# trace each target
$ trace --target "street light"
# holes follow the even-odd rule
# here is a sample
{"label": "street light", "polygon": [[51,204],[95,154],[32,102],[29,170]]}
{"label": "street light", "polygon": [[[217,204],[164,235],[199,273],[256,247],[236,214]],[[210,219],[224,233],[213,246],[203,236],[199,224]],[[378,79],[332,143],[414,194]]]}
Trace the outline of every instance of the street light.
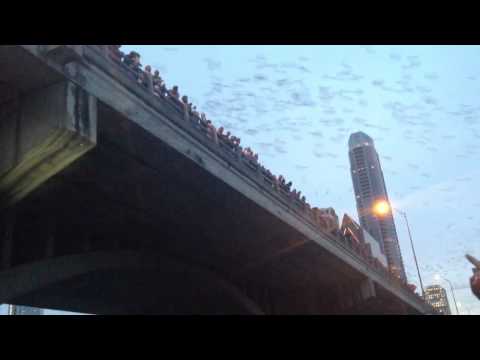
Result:
{"label": "street light", "polygon": [[390,206],[389,202],[385,200],[381,200],[376,202],[373,207],[373,213],[380,216],[384,216],[392,213],[392,209],[396,211],[404,217],[407,227],[409,237],[411,245],[415,263],[421,288],[423,299],[425,296],[423,285],[416,256],[410,229],[406,213]]}
{"label": "street light", "polygon": [[434,277],[436,281],[440,281],[438,280],[442,279],[448,282],[450,287],[451,291],[455,306],[457,314],[458,315],[460,315],[458,308],[457,303],[455,296],[453,284],[448,279],[444,277],[439,275],[440,274],[436,274]]}

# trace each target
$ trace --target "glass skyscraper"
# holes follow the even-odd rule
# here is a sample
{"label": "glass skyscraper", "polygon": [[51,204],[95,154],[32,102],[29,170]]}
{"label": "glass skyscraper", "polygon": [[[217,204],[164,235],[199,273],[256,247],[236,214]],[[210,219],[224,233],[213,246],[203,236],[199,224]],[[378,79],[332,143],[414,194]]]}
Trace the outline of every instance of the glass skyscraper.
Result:
{"label": "glass skyscraper", "polygon": [[384,179],[378,155],[375,149],[373,139],[363,132],[352,133],[349,139],[349,154],[351,169],[351,173],[356,201],[359,220],[361,225],[379,244],[381,250],[386,256],[390,271],[395,275],[405,281],[407,280],[399,245],[394,220],[392,214],[388,214],[381,217],[374,215],[372,211],[372,207],[376,201],[383,200],[389,201]]}

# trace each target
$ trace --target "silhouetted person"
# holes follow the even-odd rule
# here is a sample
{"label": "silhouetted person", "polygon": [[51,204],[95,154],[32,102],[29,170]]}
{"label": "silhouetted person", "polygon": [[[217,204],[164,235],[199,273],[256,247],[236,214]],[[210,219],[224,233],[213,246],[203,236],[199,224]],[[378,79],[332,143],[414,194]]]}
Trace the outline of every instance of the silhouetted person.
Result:
{"label": "silhouetted person", "polygon": [[179,89],[178,91],[178,86],[173,86],[173,88],[169,91],[169,95],[174,98],[174,99],[179,100],[180,96]]}
{"label": "silhouetted person", "polygon": [[214,142],[218,144],[217,130],[216,129],[210,120],[207,120],[208,133],[211,138],[212,138]]}
{"label": "silhouetted person", "polygon": [[153,87],[153,79],[152,70],[150,65],[147,65],[145,68],[143,73],[142,84],[151,91],[153,92],[154,88]]}
{"label": "silhouetted person", "polygon": [[159,96],[164,97],[167,93],[167,89],[165,83],[161,77],[160,78],[159,72],[160,71],[156,70],[153,76],[153,79],[152,79],[155,91],[157,92]]}
{"label": "silhouetted person", "polygon": [[125,55],[120,49],[122,45],[108,45],[109,50],[110,54],[110,57],[114,60],[118,62],[121,62]]}
{"label": "silhouetted person", "polygon": [[156,69],[153,75],[153,78],[152,79],[154,83],[154,85],[160,85],[162,81],[162,79],[159,74],[159,71],[157,70]]}
{"label": "silhouetted person", "polygon": [[273,175],[273,184],[275,189],[278,190],[279,186],[279,182],[277,176]]}
{"label": "silhouetted person", "polygon": [[233,136],[231,138],[231,143],[234,149],[237,150],[238,150],[240,143],[240,138]]}
{"label": "silhouetted person", "polygon": [[[192,108],[192,112],[193,116],[197,117],[195,118],[200,118],[200,115],[198,111],[197,110],[196,106],[193,106]],[[206,121],[206,117],[205,120],[203,121]]]}
{"label": "silhouetted person", "polygon": [[248,147],[244,149],[243,149],[242,153],[245,158],[249,160],[253,160],[253,153],[249,147]]}
{"label": "silhouetted person", "polygon": [[138,75],[138,74],[141,70],[140,58],[140,54],[134,51],[131,51],[128,55],[124,57],[124,64],[126,65]]}
{"label": "silhouetted person", "polygon": [[185,121],[189,119],[190,111],[190,105],[188,101],[188,97],[185,95],[181,98],[182,105],[183,105]]}

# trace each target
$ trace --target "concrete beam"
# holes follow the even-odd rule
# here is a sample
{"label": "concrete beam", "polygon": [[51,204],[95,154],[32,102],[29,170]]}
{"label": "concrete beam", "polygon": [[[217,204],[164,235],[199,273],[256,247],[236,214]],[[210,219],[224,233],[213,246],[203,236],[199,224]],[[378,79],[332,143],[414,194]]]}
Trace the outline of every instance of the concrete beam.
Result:
{"label": "concrete beam", "polygon": [[73,61],[78,61],[82,59],[83,55],[83,45],[44,45],[42,49],[45,54],[56,62],[62,65],[66,64]]}
{"label": "concrete beam", "polygon": [[66,167],[95,146],[97,137],[97,103],[95,98],[73,83],[65,81],[20,97],[12,101],[1,105],[0,118],[0,209],[15,204],[48,179]]}

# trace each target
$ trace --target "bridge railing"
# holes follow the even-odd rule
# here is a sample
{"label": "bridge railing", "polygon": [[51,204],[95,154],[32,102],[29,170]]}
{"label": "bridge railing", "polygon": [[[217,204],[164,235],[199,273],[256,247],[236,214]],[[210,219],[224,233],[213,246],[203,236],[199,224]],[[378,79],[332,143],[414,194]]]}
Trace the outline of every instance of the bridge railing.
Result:
{"label": "bridge railing", "polygon": [[231,142],[221,136],[213,137],[210,130],[198,116],[188,112],[183,103],[170,95],[158,94],[153,87],[141,79],[138,73],[134,71],[110,53],[106,47],[94,45],[95,51],[100,52],[109,63],[119,69],[125,76],[139,84],[143,91],[164,104],[177,114],[178,118],[173,119],[178,125],[189,132],[193,130],[202,136],[196,139],[208,139],[210,149],[213,144],[217,148],[216,152],[239,170],[251,178],[262,188],[268,192],[281,203],[316,231],[320,233],[332,243],[341,248],[351,256],[368,266],[370,270],[375,272],[385,278],[398,289],[404,290],[417,301],[422,298],[413,292],[403,283],[389,272],[375,259],[350,241],[339,234],[334,235],[327,232],[316,222],[311,209],[303,202],[281,187],[269,173],[255,161],[247,158],[242,154],[239,147],[232,146]]}

